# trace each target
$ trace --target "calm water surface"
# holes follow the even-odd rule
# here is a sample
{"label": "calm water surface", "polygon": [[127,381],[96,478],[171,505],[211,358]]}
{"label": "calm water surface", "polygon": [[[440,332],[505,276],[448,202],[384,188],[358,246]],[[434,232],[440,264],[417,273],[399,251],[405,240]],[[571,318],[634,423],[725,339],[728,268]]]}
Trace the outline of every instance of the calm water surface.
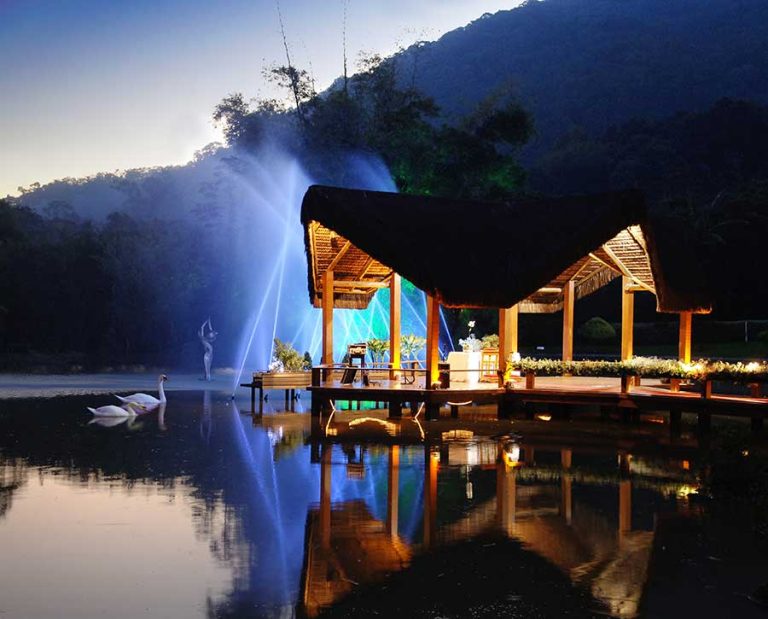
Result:
{"label": "calm water surface", "polygon": [[[671,443],[662,430],[649,426],[628,431],[609,425],[514,422],[390,422],[377,413],[344,413],[313,429],[308,414],[276,413],[254,419],[220,394],[202,393],[175,394],[166,408],[123,423],[94,424],[83,406],[109,403],[105,396],[0,402],[0,614],[1,618],[174,617],[215,617],[370,616],[548,616],[663,616],[646,607],[667,608],[669,578],[654,578],[681,560],[673,542],[702,534],[702,509],[696,498],[698,449],[688,440]],[[726,569],[754,575],[755,583],[744,583],[745,592],[768,579],[761,555],[751,555],[750,540],[722,534],[741,550],[714,558]],[[708,594],[716,603],[745,616],[758,608],[728,587]],[[686,595],[708,583],[685,581]],[[668,616],[676,616],[681,608],[671,603]],[[690,557],[714,549],[686,551]]]}

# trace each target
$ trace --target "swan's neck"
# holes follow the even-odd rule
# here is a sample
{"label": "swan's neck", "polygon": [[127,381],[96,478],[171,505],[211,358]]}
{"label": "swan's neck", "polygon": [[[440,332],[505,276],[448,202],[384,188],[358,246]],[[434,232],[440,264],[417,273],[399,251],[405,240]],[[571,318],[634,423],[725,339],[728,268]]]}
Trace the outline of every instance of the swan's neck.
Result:
{"label": "swan's neck", "polygon": [[159,400],[162,402],[166,402],[166,397],[164,391],[164,382],[161,378],[158,383]]}

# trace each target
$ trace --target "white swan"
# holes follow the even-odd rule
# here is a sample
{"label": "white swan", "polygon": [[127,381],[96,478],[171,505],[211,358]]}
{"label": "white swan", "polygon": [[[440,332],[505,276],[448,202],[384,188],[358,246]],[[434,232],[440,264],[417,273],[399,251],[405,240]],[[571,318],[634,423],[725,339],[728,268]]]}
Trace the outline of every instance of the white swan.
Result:
{"label": "white swan", "polygon": [[156,408],[159,405],[166,402],[166,397],[164,391],[163,383],[168,380],[167,375],[163,374],[158,377],[158,387],[159,399],[153,396],[143,393],[137,393],[126,396],[115,395],[122,403],[131,403],[136,404],[148,410]]}
{"label": "white swan", "polygon": [[134,417],[138,414],[135,408],[141,408],[137,403],[129,402],[124,407],[113,405],[108,405],[96,408],[86,407],[93,415],[100,417]]}
{"label": "white swan", "polygon": [[133,427],[138,416],[110,417],[96,416],[89,421],[88,425],[95,425],[100,427],[109,428],[124,424],[129,428]]}

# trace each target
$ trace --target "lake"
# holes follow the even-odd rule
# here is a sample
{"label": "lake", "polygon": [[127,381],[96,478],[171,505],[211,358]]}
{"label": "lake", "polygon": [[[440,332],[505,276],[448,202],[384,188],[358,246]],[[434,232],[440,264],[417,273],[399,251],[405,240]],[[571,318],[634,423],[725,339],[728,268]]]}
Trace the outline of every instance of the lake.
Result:
{"label": "lake", "polygon": [[675,616],[762,616],[762,609],[748,597],[768,580],[764,549],[754,541],[751,512],[702,497],[702,475],[711,473],[711,448],[689,433],[675,439],[653,418],[636,425],[594,421],[497,421],[480,409],[463,420],[388,420],[384,411],[348,411],[314,425],[300,402],[296,413],[269,410],[262,416],[251,416],[222,392],[172,392],[167,408],[131,419],[95,422],[84,407],[109,403],[107,395],[0,400],[0,618],[392,616],[444,617]]}

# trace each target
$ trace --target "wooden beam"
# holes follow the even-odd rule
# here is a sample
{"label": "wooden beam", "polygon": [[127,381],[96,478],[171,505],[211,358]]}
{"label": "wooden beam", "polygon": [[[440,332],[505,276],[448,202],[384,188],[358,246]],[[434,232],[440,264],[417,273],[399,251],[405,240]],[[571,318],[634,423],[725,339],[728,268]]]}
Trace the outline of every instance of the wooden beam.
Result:
{"label": "wooden beam", "polygon": [[334,288],[386,288],[390,284],[386,281],[367,281],[357,280],[353,281],[343,280],[336,280],[334,283]]}
{"label": "wooden beam", "polygon": [[363,268],[359,273],[357,277],[358,280],[361,280],[365,275],[374,262],[374,259],[370,256],[364,265]]}
{"label": "wooden beam", "polygon": [[326,270],[333,271],[337,265],[351,247],[351,241],[346,241],[346,242],[339,251],[339,253],[334,257],[329,265]]}
{"label": "wooden beam", "polygon": [[323,275],[322,319],[322,364],[333,364],[334,360],[333,355],[333,325],[334,291],[334,274],[332,270],[327,270]]}
{"label": "wooden beam", "polygon": [[427,323],[426,346],[426,381],[425,388],[430,389],[434,383],[438,382],[439,378],[438,368],[439,352],[438,346],[439,342],[439,312],[440,304],[436,298],[428,294],[426,298],[427,302]]}
{"label": "wooden beam", "polygon": [[621,274],[621,270],[619,269],[617,265],[607,262],[593,253],[589,252],[589,256],[596,261],[615,272]]}
{"label": "wooden beam", "polygon": [[519,308],[517,304],[509,308],[503,308],[499,310],[499,370],[504,372],[506,368],[506,363],[511,354],[518,351],[518,330]]}
{"label": "wooden beam", "polygon": [[575,292],[574,280],[569,280],[563,290],[563,326],[562,357],[563,361],[573,361],[573,355],[574,312]]}
{"label": "wooden beam", "polygon": [[583,273],[583,271],[589,267],[591,263],[590,256],[585,256],[581,265],[577,270],[570,278],[575,281],[578,280],[579,276]]}
{"label": "wooden beam", "polygon": [[631,272],[616,254],[609,248],[607,244],[603,244],[602,248],[617,265],[621,271],[622,274],[632,279],[635,284],[655,294],[655,289],[644,282],[633,276]]}
{"label": "wooden beam", "polygon": [[611,248],[605,243],[602,248],[616,265],[622,274],[628,277],[631,277],[631,273]]}
{"label": "wooden beam", "polygon": [[401,277],[397,274],[393,272],[390,282],[390,305],[389,309],[390,321],[390,362],[395,370],[401,368]]}
{"label": "wooden beam", "polygon": [[691,361],[692,324],[692,312],[681,312],[680,315],[679,338],[679,360],[685,363],[690,363]]}
{"label": "wooden beam", "polygon": [[621,360],[624,361],[631,359],[633,355],[634,310],[634,292],[630,291],[631,279],[626,276],[622,276],[622,313],[621,336]]}

